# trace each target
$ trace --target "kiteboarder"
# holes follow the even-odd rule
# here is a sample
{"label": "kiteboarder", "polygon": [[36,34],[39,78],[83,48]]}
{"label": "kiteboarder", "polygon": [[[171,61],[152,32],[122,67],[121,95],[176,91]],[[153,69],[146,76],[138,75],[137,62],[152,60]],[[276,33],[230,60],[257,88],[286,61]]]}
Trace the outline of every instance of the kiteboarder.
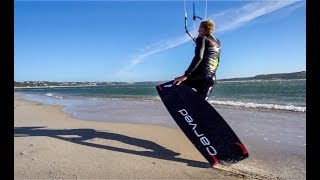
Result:
{"label": "kiteboarder", "polygon": [[211,20],[203,20],[200,24],[198,31],[198,36],[195,40],[195,54],[191,63],[188,68],[183,75],[175,78],[174,80],[174,84],[179,85],[185,85],[190,87],[196,90],[197,94],[199,94],[203,99],[207,100],[213,89],[216,83],[216,73],[219,63],[220,57],[221,45],[220,40],[213,36],[213,33],[215,29],[215,23]]}

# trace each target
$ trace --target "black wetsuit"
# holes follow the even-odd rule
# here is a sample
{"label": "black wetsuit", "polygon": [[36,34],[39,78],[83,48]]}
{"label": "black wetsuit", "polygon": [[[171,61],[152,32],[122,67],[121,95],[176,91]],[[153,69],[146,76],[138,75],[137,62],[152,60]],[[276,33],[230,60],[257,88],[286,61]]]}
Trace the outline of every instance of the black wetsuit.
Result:
{"label": "black wetsuit", "polygon": [[195,89],[200,96],[207,100],[214,87],[216,83],[216,71],[219,64],[221,46],[220,41],[216,38],[210,35],[200,36],[196,39],[195,55],[188,69],[186,70],[184,75],[188,77],[186,80],[181,83]]}

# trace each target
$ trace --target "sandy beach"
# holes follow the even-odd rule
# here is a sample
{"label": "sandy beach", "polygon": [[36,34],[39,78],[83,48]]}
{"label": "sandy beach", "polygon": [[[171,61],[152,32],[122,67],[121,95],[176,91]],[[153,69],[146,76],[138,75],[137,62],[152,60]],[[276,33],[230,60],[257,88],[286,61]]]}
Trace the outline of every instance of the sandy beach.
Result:
{"label": "sandy beach", "polygon": [[[87,121],[74,118],[63,111],[61,106],[46,105],[24,100],[19,97],[15,96],[14,105],[14,173],[15,179],[285,179],[269,171],[264,164],[259,163],[264,159],[268,159],[273,162],[279,161],[280,165],[274,168],[286,173],[285,171],[291,171],[289,167],[284,167],[283,164],[288,164],[289,160],[280,162],[276,155],[279,152],[267,149],[263,151],[250,145],[250,141],[244,139],[251,156],[247,159],[240,162],[231,167],[222,167],[212,168],[186,137],[180,129],[175,127],[167,127],[156,125]],[[298,174],[293,171],[292,174],[297,174],[293,179],[305,179],[305,168],[303,173]],[[297,160],[304,167],[303,157]]]}

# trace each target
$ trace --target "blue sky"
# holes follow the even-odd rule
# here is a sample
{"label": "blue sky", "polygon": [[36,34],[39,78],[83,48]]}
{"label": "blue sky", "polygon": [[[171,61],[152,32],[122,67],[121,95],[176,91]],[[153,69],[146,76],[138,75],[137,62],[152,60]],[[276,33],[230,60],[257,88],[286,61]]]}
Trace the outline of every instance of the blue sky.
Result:
{"label": "blue sky", "polygon": [[[183,74],[188,67],[193,57],[194,51],[194,44],[186,34],[184,28],[184,1],[147,1],[83,1],[48,1],[42,0],[34,1],[16,0],[14,14],[14,81],[124,81],[128,82],[141,81],[160,81],[172,79]],[[217,72],[217,79],[254,76],[259,74],[282,73],[301,71],[306,71],[306,1],[288,1],[284,0],[276,1],[212,1],[188,0],[186,5],[188,16],[188,29],[195,37],[194,27],[192,19],[192,3],[195,2],[196,16],[214,20],[216,27],[215,36],[221,40],[222,47],[219,66]],[[196,31],[201,20],[197,20],[195,25]]]}

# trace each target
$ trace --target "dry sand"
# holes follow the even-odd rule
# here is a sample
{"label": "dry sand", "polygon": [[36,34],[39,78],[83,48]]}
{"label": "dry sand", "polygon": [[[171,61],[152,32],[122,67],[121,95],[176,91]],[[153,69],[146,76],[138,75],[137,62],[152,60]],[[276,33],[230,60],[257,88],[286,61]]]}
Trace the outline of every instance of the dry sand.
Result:
{"label": "dry sand", "polygon": [[[236,164],[230,168],[222,167],[212,168],[205,159],[186,137],[179,128],[172,128],[153,125],[102,122],[81,120],[74,118],[69,115],[64,113],[61,106],[51,106],[24,100],[15,95],[14,102],[14,175],[15,179],[274,179],[272,175],[264,175],[263,169],[255,167],[255,160],[250,157]],[[237,166],[242,168],[237,170]]]}
{"label": "dry sand", "polygon": [[23,100],[15,96],[14,103],[14,173],[15,179],[246,179],[247,176],[211,168],[210,165],[191,143],[186,137],[180,129],[149,125],[85,121],[73,118],[62,111],[62,107],[45,105]]}

